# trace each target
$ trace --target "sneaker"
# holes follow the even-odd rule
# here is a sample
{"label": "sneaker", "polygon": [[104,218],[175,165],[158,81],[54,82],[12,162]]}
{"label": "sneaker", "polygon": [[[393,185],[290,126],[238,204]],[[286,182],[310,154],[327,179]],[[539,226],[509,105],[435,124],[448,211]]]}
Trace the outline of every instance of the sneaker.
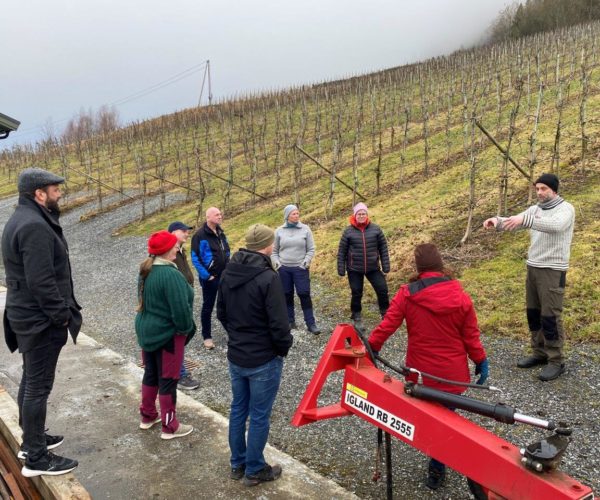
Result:
{"label": "sneaker", "polygon": [[309,332],[315,335],[319,335],[321,332],[321,331],[316,324],[314,324],[307,327],[308,332]]}
{"label": "sneaker", "polygon": [[255,486],[263,482],[273,481],[277,479],[281,476],[282,471],[282,467],[279,465],[275,465],[271,466],[267,464],[264,468],[255,474],[249,475],[244,476],[244,485],[249,486]]}
{"label": "sneaker", "polygon": [[215,348],[215,345],[212,339],[210,338],[206,338],[203,343],[205,348],[208,350],[211,350]]}
{"label": "sneaker", "polygon": [[158,415],[154,420],[146,421],[142,420],[139,425],[139,428],[143,430],[147,430],[151,428],[156,424],[161,423],[161,419]]}
{"label": "sneaker", "polygon": [[436,490],[440,488],[444,482],[446,473],[445,468],[441,470],[430,466],[428,470],[428,476],[426,482],[426,486],[431,489]]}
{"label": "sneaker", "polygon": [[[47,450],[53,449],[61,445],[64,441],[64,437],[59,435],[55,436],[50,435],[45,433],[46,442],[46,446]],[[17,455],[19,459],[25,460],[28,454],[28,450],[25,449],[23,443]]]}
{"label": "sneaker", "polygon": [[193,426],[184,424],[180,424],[176,431],[172,433],[168,433],[162,432],[161,435],[161,439],[168,440],[186,436],[190,434],[193,430]]}
{"label": "sneaker", "polygon": [[190,375],[189,374],[180,378],[178,384],[178,388],[185,390],[194,390],[198,388],[199,387],[199,383],[193,379],[192,379]]}
{"label": "sneaker", "polygon": [[239,480],[243,478],[245,474],[245,464],[236,467],[232,467],[231,470],[230,474],[230,478],[234,480]]}
{"label": "sneaker", "polygon": [[58,475],[65,474],[73,470],[78,466],[78,462],[75,460],[59,456],[48,451],[41,459],[33,463],[26,462],[21,471],[22,475],[26,477],[33,477],[43,475]]}

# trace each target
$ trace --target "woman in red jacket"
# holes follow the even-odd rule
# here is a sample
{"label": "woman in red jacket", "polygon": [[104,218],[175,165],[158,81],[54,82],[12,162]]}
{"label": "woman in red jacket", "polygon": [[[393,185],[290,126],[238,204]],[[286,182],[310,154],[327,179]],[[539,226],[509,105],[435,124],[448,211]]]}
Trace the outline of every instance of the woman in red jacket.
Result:
{"label": "woman in red jacket", "polygon": [[[477,384],[483,384],[489,374],[486,353],[481,343],[476,314],[471,300],[458,281],[451,278],[445,269],[440,253],[435,245],[429,243],[416,246],[414,253],[417,275],[399,289],[382,321],[372,332],[368,342],[375,352],[379,352],[387,339],[406,321],[408,340],[405,365],[409,367],[443,378],[460,382],[470,382],[468,358],[476,364],[476,374],[480,374]],[[445,477],[445,465],[434,459],[430,460],[427,486],[433,489],[439,488]],[[424,377],[424,384],[436,389],[457,394],[464,392],[465,388],[442,383]],[[417,382],[417,374],[410,374],[406,380]]]}

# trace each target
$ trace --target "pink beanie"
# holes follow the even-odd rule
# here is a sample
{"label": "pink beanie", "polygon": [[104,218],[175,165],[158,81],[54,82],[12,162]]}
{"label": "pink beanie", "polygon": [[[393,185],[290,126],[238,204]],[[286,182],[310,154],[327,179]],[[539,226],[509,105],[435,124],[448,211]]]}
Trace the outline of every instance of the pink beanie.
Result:
{"label": "pink beanie", "polygon": [[355,216],[357,212],[361,210],[368,212],[368,210],[367,205],[361,202],[360,202],[356,204],[353,209],[353,213]]}

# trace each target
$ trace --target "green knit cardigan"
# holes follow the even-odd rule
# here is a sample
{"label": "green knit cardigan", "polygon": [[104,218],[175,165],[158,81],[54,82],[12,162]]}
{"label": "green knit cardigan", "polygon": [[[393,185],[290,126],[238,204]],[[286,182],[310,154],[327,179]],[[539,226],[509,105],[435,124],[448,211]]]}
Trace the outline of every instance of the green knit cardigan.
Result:
{"label": "green knit cardigan", "polygon": [[135,322],[135,328],[139,345],[144,351],[151,352],[161,348],[177,333],[189,336],[188,341],[196,331],[196,325],[193,318],[193,308],[194,290],[187,282],[182,274],[174,265],[157,262],[153,266],[145,281],[143,293],[143,310],[136,315]]}

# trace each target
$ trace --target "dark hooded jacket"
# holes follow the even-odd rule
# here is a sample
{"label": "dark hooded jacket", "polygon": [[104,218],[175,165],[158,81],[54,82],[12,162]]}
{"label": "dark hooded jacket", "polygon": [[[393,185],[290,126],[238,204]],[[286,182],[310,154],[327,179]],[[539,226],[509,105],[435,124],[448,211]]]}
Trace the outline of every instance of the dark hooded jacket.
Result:
{"label": "dark hooded jacket", "polygon": [[240,248],[234,255],[221,276],[217,301],[217,317],[228,333],[228,360],[239,366],[253,368],[269,362],[277,356],[286,356],[293,342],[288,321],[285,298],[279,276],[272,266],[270,258],[260,253]]}
{"label": "dark hooded jacket", "polygon": [[[406,356],[406,366],[447,379],[462,382],[471,382],[467,357],[477,364],[486,359],[486,354],[480,340],[480,333],[472,301],[457,280],[449,279],[438,272],[424,272],[419,275],[419,281],[402,286],[392,301],[384,318],[371,334],[368,342],[375,351],[380,351],[385,341],[406,321],[408,340]],[[459,393],[464,392],[464,387],[447,385],[424,378],[424,384],[446,392]],[[412,373],[407,379],[416,382],[418,377]]]}
{"label": "dark hooded jacket", "polygon": [[50,325],[59,327],[67,323],[74,342],[81,326],[80,307],[74,297],[68,246],[57,216],[40,205],[31,198],[21,194],[15,211],[6,224],[2,237],[2,252],[6,276],[7,293],[4,320],[5,335],[8,347],[13,352],[18,346],[21,353],[30,350],[40,341],[40,336]]}
{"label": "dark hooded jacket", "polygon": [[346,270],[365,274],[380,269],[380,262],[383,272],[387,274],[390,270],[390,262],[387,242],[383,232],[379,226],[369,221],[363,225],[358,225],[354,216],[350,216],[350,225],[344,230],[339,244],[337,262],[338,274],[343,277]]}

